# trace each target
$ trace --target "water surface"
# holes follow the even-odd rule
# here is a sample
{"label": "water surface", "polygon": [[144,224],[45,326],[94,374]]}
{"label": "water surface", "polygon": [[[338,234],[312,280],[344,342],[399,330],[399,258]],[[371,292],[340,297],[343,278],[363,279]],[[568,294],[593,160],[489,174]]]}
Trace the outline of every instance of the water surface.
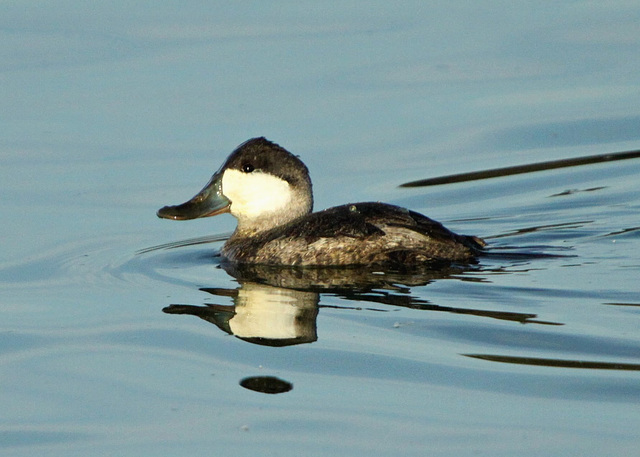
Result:
{"label": "water surface", "polygon": [[[211,4],[175,2],[156,6],[126,2],[87,6],[73,1],[30,6],[8,1],[0,7],[0,91],[2,95],[0,165],[3,253],[0,263],[0,367],[0,447],[3,455],[278,455],[635,455],[640,444],[640,296],[637,279],[640,272],[640,159],[595,163],[433,186],[399,187],[405,183],[443,176],[640,149],[637,27],[640,8],[627,2],[553,4],[457,2],[434,6],[412,1],[399,8],[384,2]],[[312,172],[317,209],[351,201],[383,200],[425,213],[454,230],[487,238],[492,252],[476,264],[411,273],[369,271],[322,273],[224,270],[214,255],[235,224],[229,215],[177,224],[155,218],[158,207],[183,201],[198,191],[237,143],[262,134],[300,155]]]}

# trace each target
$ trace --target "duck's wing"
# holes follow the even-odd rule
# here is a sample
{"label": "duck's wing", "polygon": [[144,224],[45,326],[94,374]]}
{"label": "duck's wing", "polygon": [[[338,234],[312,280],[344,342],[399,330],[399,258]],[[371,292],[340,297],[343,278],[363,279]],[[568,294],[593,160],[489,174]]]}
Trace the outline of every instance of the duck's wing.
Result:
{"label": "duck's wing", "polygon": [[459,235],[451,231],[440,223],[421,214],[398,206],[380,203],[371,202],[367,203],[356,204],[358,209],[367,215],[369,222],[379,226],[381,225],[389,227],[401,227],[428,237],[435,241],[447,243],[459,243],[475,250],[482,249],[486,244],[482,239],[473,236]]}
{"label": "duck's wing", "polygon": [[[474,250],[481,250],[486,246],[486,242],[482,239],[476,236],[460,235],[455,233],[448,229],[440,223],[421,214],[407,209],[391,205],[383,205],[389,207],[391,207],[384,210],[396,216],[393,220],[387,223],[388,225],[405,228],[427,236],[435,240],[447,242],[460,243]],[[384,219],[389,220],[389,214]]]}
{"label": "duck's wing", "polygon": [[353,205],[344,205],[331,208],[304,216],[278,228],[274,234],[276,238],[294,237],[315,238],[324,238],[341,236],[345,236],[353,238],[365,238],[378,235],[381,236],[386,233],[374,223],[364,214],[359,209],[360,204]]}
{"label": "duck's wing", "polygon": [[280,229],[276,237],[298,236],[308,238],[317,238],[343,236],[361,239],[385,235],[385,227],[401,227],[426,236],[438,241],[446,242],[461,243],[473,249],[481,249],[486,244],[480,238],[454,234],[440,223],[421,214],[398,206],[375,202],[366,202],[339,206],[305,216]]}

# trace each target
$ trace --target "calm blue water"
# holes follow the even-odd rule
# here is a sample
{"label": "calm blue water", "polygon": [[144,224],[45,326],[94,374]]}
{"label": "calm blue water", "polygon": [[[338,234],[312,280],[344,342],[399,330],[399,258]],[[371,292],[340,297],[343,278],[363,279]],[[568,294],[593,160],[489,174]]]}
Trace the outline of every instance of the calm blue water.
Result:
{"label": "calm blue water", "polygon": [[[1,3],[0,8],[0,177],[3,250],[0,259],[0,450],[6,456],[165,455],[474,455],[511,456],[636,455],[640,440],[640,158],[432,187],[399,188],[400,184],[419,179],[543,161],[640,149],[640,62],[638,58],[640,6],[627,2],[588,3],[468,2],[426,3],[290,2],[233,4],[204,2],[86,4],[72,1],[49,4]],[[234,278],[218,266],[213,255],[222,241],[194,244],[193,238],[228,234],[235,226],[231,216],[177,223],[155,218],[158,207],[183,201],[199,190],[238,143],[262,134],[300,155],[312,172],[317,209],[350,201],[383,200],[423,212],[457,231],[486,237],[495,253],[468,268],[405,277],[380,274],[333,278],[353,285],[311,290],[288,277]],[[297,334],[301,344],[277,347],[256,343],[243,319],[257,314],[263,332]],[[239,384],[251,377],[276,377],[291,389],[281,394],[258,393]],[[300,329],[292,330],[293,309],[300,309]]]}

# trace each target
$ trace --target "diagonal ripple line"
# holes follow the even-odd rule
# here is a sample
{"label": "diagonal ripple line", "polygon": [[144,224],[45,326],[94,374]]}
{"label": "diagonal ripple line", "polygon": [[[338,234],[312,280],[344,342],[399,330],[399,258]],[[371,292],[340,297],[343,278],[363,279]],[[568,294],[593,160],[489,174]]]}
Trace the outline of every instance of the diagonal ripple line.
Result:
{"label": "diagonal ripple line", "polygon": [[228,233],[227,234],[211,235],[194,238],[173,242],[163,244],[141,249],[135,252],[135,255],[141,255],[160,250],[165,250],[197,245],[223,241],[229,238],[232,234]]}
{"label": "diagonal ripple line", "polygon": [[548,170],[607,162],[640,158],[640,150],[628,151],[565,159],[492,169],[473,172],[456,174],[413,181],[401,184],[399,187],[416,187],[431,186],[493,178]]}
{"label": "diagonal ripple line", "polygon": [[575,360],[556,359],[528,357],[496,355],[488,354],[460,354],[471,358],[496,362],[553,367],[569,368],[588,369],[616,370],[635,371],[640,371],[640,364],[620,362],[603,362],[597,361]]}

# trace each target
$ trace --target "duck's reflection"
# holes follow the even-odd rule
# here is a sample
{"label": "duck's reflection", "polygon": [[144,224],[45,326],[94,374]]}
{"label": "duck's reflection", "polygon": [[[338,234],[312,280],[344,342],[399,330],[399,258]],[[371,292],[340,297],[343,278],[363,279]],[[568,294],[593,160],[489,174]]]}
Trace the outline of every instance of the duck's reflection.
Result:
{"label": "duck's reflection", "polygon": [[241,287],[235,290],[214,288],[200,289],[217,296],[233,296],[234,306],[228,306],[212,304],[203,306],[183,305],[172,305],[162,310],[170,314],[191,314],[214,324],[225,332],[251,343],[273,346],[285,346],[313,342],[317,340],[316,323],[319,295],[315,293],[283,288],[252,282],[241,282]]}
{"label": "duck's reflection", "polygon": [[[320,304],[321,295],[327,294],[358,302],[357,308],[363,308],[362,303],[372,303],[425,310],[474,315],[523,323],[534,323],[556,325],[560,324],[535,320],[535,314],[439,306],[410,294],[411,287],[426,285],[436,279],[458,277],[469,267],[455,267],[449,266],[436,269],[414,270],[410,272],[383,272],[362,268],[298,268],[251,265],[245,266],[223,264],[222,267],[241,284],[237,289],[211,288],[200,289],[216,296],[233,298],[233,306],[215,304],[197,305],[171,305],[163,309],[165,313],[194,315],[214,324],[223,331],[250,343],[273,346],[287,346],[317,341],[316,320],[319,308],[326,306]],[[389,311],[385,307],[365,308],[380,311]]]}

